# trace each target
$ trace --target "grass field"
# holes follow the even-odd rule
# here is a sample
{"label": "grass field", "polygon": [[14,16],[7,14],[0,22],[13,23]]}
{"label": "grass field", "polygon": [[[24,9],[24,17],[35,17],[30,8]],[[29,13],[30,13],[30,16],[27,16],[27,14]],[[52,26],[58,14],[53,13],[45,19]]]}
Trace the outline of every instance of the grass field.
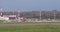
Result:
{"label": "grass field", "polygon": [[[0,26],[0,32],[60,32],[60,22],[19,22],[17,23],[17,22],[15,23],[15,22],[13,22],[11,23],[9,22],[9,23],[6,22],[0,22],[0,24],[47,24],[47,26],[39,26],[39,25],[35,25],[35,26]],[[54,26],[52,24],[54,24]],[[57,25],[56,24],[57,24]],[[56,26],[55,25],[56,25]]]}
{"label": "grass field", "polygon": [[5,27],[0,26],[0,32],[60,32],[60,26],[3,26]]}

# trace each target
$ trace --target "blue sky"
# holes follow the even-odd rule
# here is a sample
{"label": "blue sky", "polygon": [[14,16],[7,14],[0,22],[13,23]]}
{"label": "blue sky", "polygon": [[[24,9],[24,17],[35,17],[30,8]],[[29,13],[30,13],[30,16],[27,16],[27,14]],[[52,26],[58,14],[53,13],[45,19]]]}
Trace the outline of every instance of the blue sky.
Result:
{"label": "blue sky", "polygon": [[4,8],[3,9],[3,11],[7,11],[16,10],[25,11],[38,10],[60,10],[60,0],[0,0],[0,7]]}

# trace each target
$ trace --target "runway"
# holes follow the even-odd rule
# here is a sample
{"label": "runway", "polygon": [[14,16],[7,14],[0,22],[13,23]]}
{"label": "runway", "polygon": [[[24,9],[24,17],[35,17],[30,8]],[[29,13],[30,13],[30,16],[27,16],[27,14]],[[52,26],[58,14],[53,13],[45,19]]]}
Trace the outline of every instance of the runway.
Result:
{"label": "runway", "polygon": [[0,24],[0,26],[60,26],[60,23],[42,23],[40,24]]}

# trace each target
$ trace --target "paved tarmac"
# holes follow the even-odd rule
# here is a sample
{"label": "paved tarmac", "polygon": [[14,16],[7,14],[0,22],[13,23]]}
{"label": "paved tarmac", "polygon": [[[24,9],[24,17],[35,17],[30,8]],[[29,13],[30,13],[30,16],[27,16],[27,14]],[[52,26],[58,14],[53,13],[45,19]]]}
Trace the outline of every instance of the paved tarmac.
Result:
{"label": "paved tarmac", "polygon": [[0,26],[58,26],[56,25],[60,26],[60,23],[42,23],[40,24],[0,24]]}

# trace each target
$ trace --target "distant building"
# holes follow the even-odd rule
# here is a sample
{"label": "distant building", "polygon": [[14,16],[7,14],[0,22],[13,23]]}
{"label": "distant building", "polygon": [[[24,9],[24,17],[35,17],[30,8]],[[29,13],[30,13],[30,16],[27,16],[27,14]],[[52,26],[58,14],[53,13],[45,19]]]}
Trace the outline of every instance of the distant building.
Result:
{"label": "distant building", "polygon": [[4,15],[2,16],[9,17],[9,20],[13,20],[16,19],[16,15]]}

